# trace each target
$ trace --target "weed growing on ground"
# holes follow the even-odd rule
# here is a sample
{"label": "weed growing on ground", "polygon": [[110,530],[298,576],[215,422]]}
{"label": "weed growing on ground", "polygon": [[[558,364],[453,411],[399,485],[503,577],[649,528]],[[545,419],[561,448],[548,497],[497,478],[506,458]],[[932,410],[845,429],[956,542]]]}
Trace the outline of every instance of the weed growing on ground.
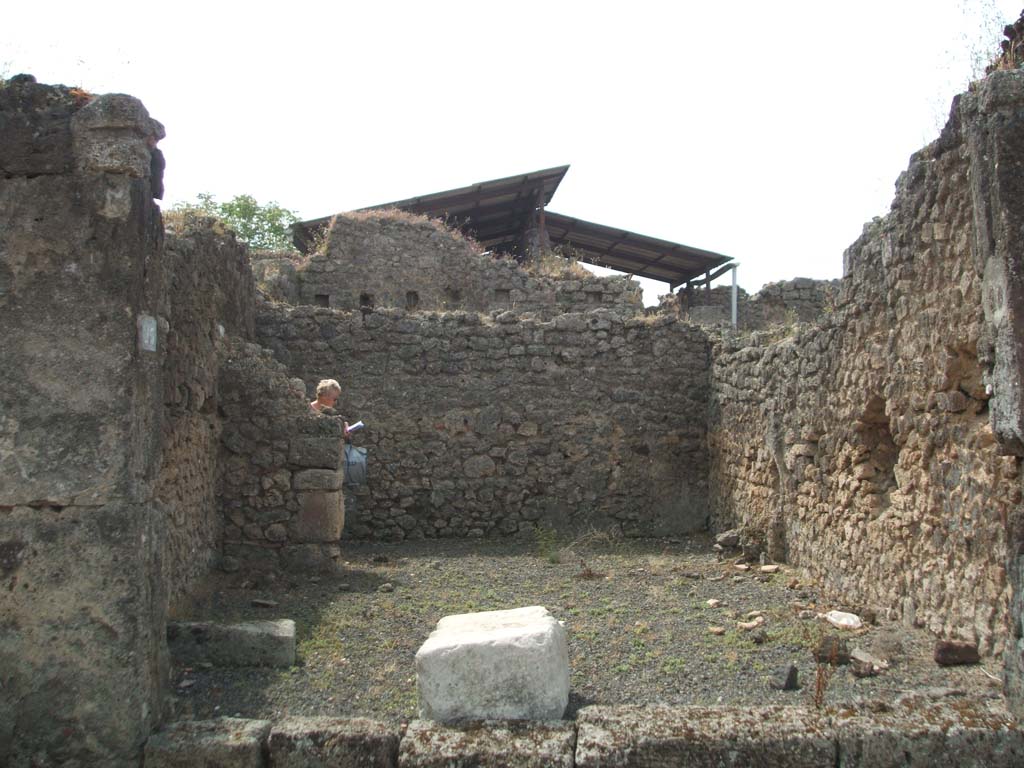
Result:
{"label": "weed growing on ground", "polygon": [[552,528],[538,525],[535,529],[535,537],[539,555],[550,563],[557,564],[561,562],[561,551],[559,547],[558,533]]}
{"label": "weed growing on ground", "polygon": [[660,668],[661,673],[665,675],[676,675],[683,674],[686,670],[687,665],[683,658],[676,656],[672,656],[662,661]]}

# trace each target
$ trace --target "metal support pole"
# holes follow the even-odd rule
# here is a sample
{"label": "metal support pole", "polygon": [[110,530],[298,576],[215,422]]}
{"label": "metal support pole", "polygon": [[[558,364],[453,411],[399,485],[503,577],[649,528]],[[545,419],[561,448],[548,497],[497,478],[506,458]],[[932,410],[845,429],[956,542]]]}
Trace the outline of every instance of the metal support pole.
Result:
{"label": "metal support pole", "polygon": [[738,299],[737,276],[737,269],[740,264],[736,263],[732,265],[732,282],[731,305],[731,314],[732,326],[734,330],[737,328],[738,322]]}

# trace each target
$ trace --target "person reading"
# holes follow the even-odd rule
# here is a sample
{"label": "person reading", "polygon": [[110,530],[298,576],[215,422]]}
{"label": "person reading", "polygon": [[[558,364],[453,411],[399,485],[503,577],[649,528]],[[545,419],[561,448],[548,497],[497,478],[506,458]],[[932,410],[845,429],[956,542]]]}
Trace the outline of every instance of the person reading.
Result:
{"label": "person reading", "polygon": [[[316,415],[337,416],[335,406],[341,394],[340,384],[334,379],[326,379],[319,382],[316,389],[316,399],[308,404],[312,413]],[[361,420],[350,427],[349,423],[344,421],[344,434],[347,438],[351,433],[365,426]]]}

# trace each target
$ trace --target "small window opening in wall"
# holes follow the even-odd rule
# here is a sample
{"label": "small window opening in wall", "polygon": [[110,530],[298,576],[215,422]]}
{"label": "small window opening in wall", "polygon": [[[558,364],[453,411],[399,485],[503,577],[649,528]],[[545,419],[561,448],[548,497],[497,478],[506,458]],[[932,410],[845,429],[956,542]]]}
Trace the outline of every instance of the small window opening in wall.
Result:
{"label": "small window opening in wall", "polygon": [[417,309],[419,305],[419,296],[417,291],[407,291],[406,296],[406,310],[413,311]]}
{"label": "small window opening in wall", "polygon": [[326,307],[330,307],[330,296],[327,294],[315,294],[314,298],[314,302],[316,306]]}
{"label": "small window opening in wall", "polygon": [[367,293],[360,293],[359,303],[360,309],[365,312],[371,312],[374,308],[374,295]]}
{"label": "small window opening in wall", "polygon": [[461,306],[461,291],[456,288],[449,287],[445,288],[444,292],[445,296],[445,301],[448,308],[457,308]]}
{"label": "small window opening in wall", "polygon": [[495,289],[494,293],[496,305],[504,307],[511,307],[511,289]]}
{"label": "small window opening in wall", "polygon": [[586,300],[588,304],[601,304],[603,295],[601,292],[592,291],[588,291],[586,294]]}

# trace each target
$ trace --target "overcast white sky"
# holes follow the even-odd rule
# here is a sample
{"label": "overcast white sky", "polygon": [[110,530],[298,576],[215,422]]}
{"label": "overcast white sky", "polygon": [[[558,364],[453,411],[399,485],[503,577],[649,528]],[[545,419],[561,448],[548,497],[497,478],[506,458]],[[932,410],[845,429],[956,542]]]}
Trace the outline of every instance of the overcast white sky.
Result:
{"label": "overcast white sky", "polygon": [[[740,260],[739,283],[753,293],[765,282],[801,276],[840,277],[843,251],[859,234],[864,222],[887,211],[896,179],[912,153],[937,136],[952,97],[966,86],[974,57],[995,51],[1002,24],[1020,16],[1022,0],[862,0],[858,2],[559,2],[291,2],[263,10],[252,2],[20,2],[4,9],[0,34],[0,74],[33,73],[39,80],[136,95],[166,127],[166,206],[210,191],[221,201],[242,193],[282,204],[308,218],[568,163],[570,167],[550,210],[726,254]],[[667,289],[654,283],[647,300]]]}

